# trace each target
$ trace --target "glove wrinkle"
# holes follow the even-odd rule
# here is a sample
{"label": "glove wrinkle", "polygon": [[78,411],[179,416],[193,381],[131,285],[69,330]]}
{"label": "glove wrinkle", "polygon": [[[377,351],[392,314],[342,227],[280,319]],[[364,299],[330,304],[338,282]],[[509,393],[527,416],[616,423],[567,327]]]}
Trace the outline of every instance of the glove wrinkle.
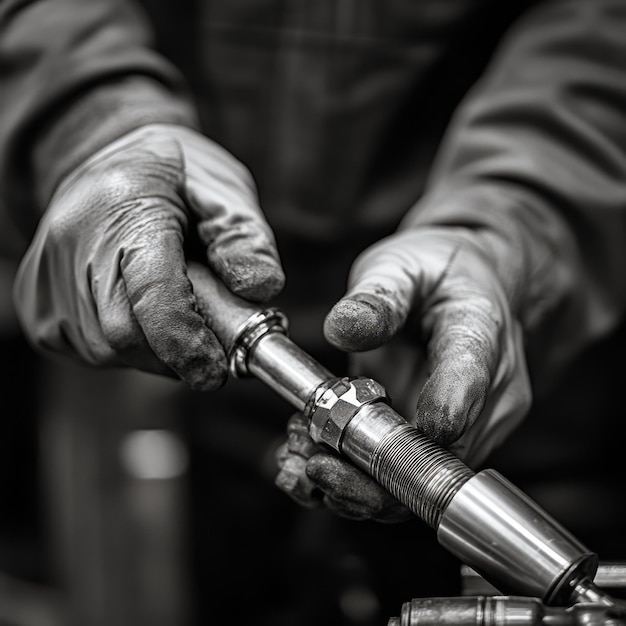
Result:
{"label": "glove wrinkle", "polygon": [[343,299],[336,304],[326,318],[324,325],[324,333],[327,340],[340,349],[351,351],[364,351],[372,349],[384,344],[392,337],[400,320],[394,320],[394,309],[381,296],[386,290],[382,287],[378,287],[375,294],[361,293]]}
{"label": "glove wrinkle", "polygon": [[358,469],[342,459],[330,454],[320,453],[310,458],[306,466],[307,476],[325,493],[324,504],[341,516],[354,520],[364,520],[369,519],[382,521],[390,516],[390,506],[403,508],[386,490]]}
{"label": "glove wrinkle", "polygon": [[[394,405],[413,415],[416,426],[440,444],[462,450],[468,462],[478,463],[519,424],[521,414],[528,410],[531,391],[525,364],[524,346],[518,339],[519,326],[508,297],[515,292],[506,286],[507,268],[493,257],[507,259],[506,246],[498,232],[485,228],[436,225],[407,228],[379,242],[361,254],[354,264],[346,294],[332,309],[325,326],[326,336],[337,347],[356,352],[356,348],[376,348],[377,354],[361,360],[352,357],[351,373],[360,374],[359,364],[376,380],[392,379]],[[427,350],[426,358],[394,361],[383,354],[403,354],[397,348],[398,343],[408,343],[413,351]],[[377,314],[386,306],[397,307],[387,319],[393,319],[394,328],[386,327]],[[372,296],[377,285],[385,285],[385,305]],[[407,365],[414,380],[407,384],[406,373],[396,371],[401,364]],[[351,341],[356,328],[363,337],[359,343]],[[383,371],[375,369],[382,363],[390,364]],[[406,381],[403,388],[394,382],[398,378]],[[514,267],[523,268],[516,259]],[[386,343],[379,345],[383,335]]]}
{"label": "glove wrinkle", "polygon": [[194,389],[211,390],[224,385],[228,370],[224,349],[198,309],[188,274],[184,248],[190,220],[201,226],[199,232],[212,232],[211,220],[216,217],[226,245],[218,246],[223,272],[240,293],[261,299],[270,297],[282,288],[284,278],[272,234],[257,204],[248,170],[216,144],[191,129],[169,124],[151,124],[128,133],[89,157],[59,184],[17,273],[15,289],[15,302],[30,341],[37,347],[61,352],[99,366],[126,364],[151,373],[178,376]]}
{"label": "glove wrinkle", "polygon": [[279,470],[274,483],[295,501],[308,508],[315,508],[323,505],[340,516],[354,520],[364,520],[369,519],[389,523],[403,521],[411,517],[410,511],[370,477],[345,459],[326,448],[315,444],[308,431],[308,421],[302,413],[294,413],[287,424],[287,439],[275,452]]}

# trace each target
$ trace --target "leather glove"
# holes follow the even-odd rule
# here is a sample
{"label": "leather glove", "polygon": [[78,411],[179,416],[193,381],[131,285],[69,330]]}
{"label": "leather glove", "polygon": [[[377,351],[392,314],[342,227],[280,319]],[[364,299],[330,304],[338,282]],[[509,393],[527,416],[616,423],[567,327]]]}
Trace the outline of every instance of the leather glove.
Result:
{"label": "leather glove", "polygon": [[372,520],[383,523],[394,523],[404,521],[413,517],[411,511],[362,471],[337,455],[330,449],[315,444],[308,432],[308,420],[300,413],[294,413],[287,424],[287,440],[278,448],[276,455],[279,471],[275,480],[276,485],[300,505],[309,508],[326,507],[342,517],[355,520]]}
{"label": "leather glove", "polygon": [[[521,326],[512,313],[508,296],[510,289],[503,285],[492,259],[499,244],[491,233],[453,227],[422,227],[397,233],[364,251],[352,266],[348,291],[327,316],[324,328],[327,339],[338,348],[352,352],[351,374],[370,376],[386,387],[395,409],[434,440],[471,465],[478,465],[520,422],[530,407],[531,392],[524,354]],[[393,522],[407,520],[412,514],[373,479],[329,451],[312,453],[308,444],[300,462],[294,459],[300,452],[291,430],[278,462],[282,469],[276,484],[297,501],[315,501],[309,493],[324,493],[315,499],[345,517]]]}
{"label": "leather glove", "polygon": [[[356,373],[372,377],[387,387],[394,407],[423,432],[471,465],[480,465],[492,450],[514,430],[528,411],[532,396],[525,358],[521,327],[512,312],[508,295],[512,290],[502,283],[501,276],[509,276],[512,281],[519,279],[517,272],[508,273],[505,267],[507,256],[500,253],[505,249],[495,233],[459,227],[422,227],[399,232],[369,248],[356,261],[352,268],[348,292],[332,309],[324,323],[327,340],[343,350],[362,352],[352,361]],[[397,345],[389,343],[395,336]]]}
{"label": "leather glove", "polygon": [[186,245],[195,227],[209,266],[231,291],[251,301],[265,301],[280,292],[284,279],[272,233],[259,208],[252,178],[244,166],[218,145],[189,128],[171,124],[150,124],[132,131],[94,154],[61,182],[53,196],[18,271],[14,291],[16,308],[26,335],[35,347],[46,352],[70,355],[97,366],[129,366],[149,372],[179,377],[195,389],[214,389],[226,380],[227,364],[223,348],[198,310],[187,272]]}

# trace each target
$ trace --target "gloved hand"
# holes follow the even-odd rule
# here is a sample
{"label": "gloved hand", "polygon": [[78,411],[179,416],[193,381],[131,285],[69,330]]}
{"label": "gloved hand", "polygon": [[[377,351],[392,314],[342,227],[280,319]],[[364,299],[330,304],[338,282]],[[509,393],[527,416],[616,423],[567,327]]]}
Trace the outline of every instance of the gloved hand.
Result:
{"label": "gloved hand", "polygon": [[342,517],[357,520],[369,519],[384,523],[392,523],[404,521],[413,517],[413,513],[362,471],[327,448],[315,444],[308,432],[308,421],[302,413],[294,413],[287,424],[287,440],[278,448],[276,455],[279,471],[275,480],[276,485],[298,503],[307,508],[327,507]]}
{"label": "gloved hand", "polygon": [[14,290],[16,308],[27,338],[40,350],[75,356],[93,365],[127,365],[144,371],[179,377],[196,389],[214,389],[226,379],[227,365],[224,350],[198,310],[187,272],[185,242],[195,227],[212,271],[235,293],[249,300],[263,301],[277,295],[285,282],[272,233],[258,206],[253,181],[245,167],[221,147],[189,128],[168,124],[151,124],[134,130],[94,154],[61,182],[54,194],[19,269]]}
{"label": "gloved hand", "polygon": [[[328,314],[324,328],[327,339],[337,347],[353,353],[353,374],[366,375],[382,383],[390,394],[393,407],[433,439],[471,465],[478,465],[520,422],[530,407],[531,391],[527,373],[520,325],[510,307],[519,277],[519,259],[506,253],[507,247],[495,232],[470,230],[462,227],[421,227],[399,232],[364,251],[353,265],[347,293]],[[306,463],[289,462],[289,482],[284,475],[277,483],[292,496],[305,477],[326,494],[322,501],[342,515],[393,521],[405,519],[408,512],[370,478],[329,453],[311,455]],[[285,474],[286,459],[298,452],[289,443],[280,460]],[[509,276],[512,284],[503,284],[502,276]]]}
{"label": "gloved hand", "polygon": [[[495,233],[458,227],[421,227],[399,232],[369,248],[356,261],[352,269],[347,293],[333,308],[325,320],[325,335],[330,342],[342,350],[357,352],[352,366],[356,373],[374,378],[387,388],[394,407],[426,434],[469,464],[478,465],[515,429],[529,409],[532,396],[525,358],[521,327],[511,311],[509,296],[515,287],[503,284],[502,276],[508,276],[512,282],[520,279],[516,271],[507,272],[506,248]],[[518,260],[511,260],[511,270],[515,269]],[[398,335],[397,345],[388,343]]]}

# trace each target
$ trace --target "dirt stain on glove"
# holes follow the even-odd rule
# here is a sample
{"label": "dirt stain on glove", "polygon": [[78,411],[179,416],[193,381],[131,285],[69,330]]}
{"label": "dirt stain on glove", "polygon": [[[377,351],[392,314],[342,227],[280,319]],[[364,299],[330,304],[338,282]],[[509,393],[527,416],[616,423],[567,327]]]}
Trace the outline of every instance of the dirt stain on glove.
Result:
{"label": "dirt stain on glove", "polygon": [[399,328],[404,318],[395,306],[392,306],[393,294],[380,287],[378,294],[361,293],[342,299],[332,309],[324,322],[324,333],[327,340],[340,349],[348,351],[364,351],[376,348],[388,342]]}

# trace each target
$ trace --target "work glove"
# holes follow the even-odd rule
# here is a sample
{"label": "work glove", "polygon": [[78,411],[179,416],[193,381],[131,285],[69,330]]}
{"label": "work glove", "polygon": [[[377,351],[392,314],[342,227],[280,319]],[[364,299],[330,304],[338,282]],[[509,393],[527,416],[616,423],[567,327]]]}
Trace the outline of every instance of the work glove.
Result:
{"label": "work glove", "polygon": [[[471,465],[478,465],[515,429],[529,409],[532,395],[526,365],[521,327],[512,312],[507,295],[510,291],[501,281],[501,273],[516,281],[519,277],[502,267],[508,256],[498,257],[497,234],[460,227],[429,227],[399,232],[369,248],[356,261],[352,267],[347,294],[332,308],[325,321],[325,336],[336,348],[355,353],[351,366],[353,373],[372,377],[386,387],[395,408],[421,431]],[[397,345],[389,344],[394,337],[398,337]]]}
{"label": "work glove", "polygon": [[16,308],[27,338],[41,351],[73,356],[95,366],[126,366],[182,379],[194,389],[207,390],[221,386],[227,377],[227,361],[222,347],[210,327],[210,310],[200,314],[187,273],[187,243],[195,239],[213,272],[233,292],[250,301],[264,301],[277,294],[285,282],[272,233],[259,208],[252,179],[246,168],[224,149],[190,128],[171,124],[152,124],[140,127],[99,150],[62,180],[53,196],[17,273],[14,292]]}
{"label": "work glove", "polygon": [[[521,326],[510,307],[517,299],[520,260],[497,232],[459,227],[422,226],[397,232],[364,251],[352,266],[347,293],[331,310],[324,323],[325,338],[338,348],[352,353],[351,374],[369,376],[386,386],[394,408],[416,427],[475,469],[518,425],[530,407],[532,395],[526,364]],[[278,460],[283,472],[276,483],[295,500],[294,490],[307,481],[295,478],[298,472],[324,493],[323,502],[341,515],[379,520],[402,521],[410,514],[368,476],[330,452],[308,454],[307,462],[293,463],[286,457],[297,454],[287,444]]]}

